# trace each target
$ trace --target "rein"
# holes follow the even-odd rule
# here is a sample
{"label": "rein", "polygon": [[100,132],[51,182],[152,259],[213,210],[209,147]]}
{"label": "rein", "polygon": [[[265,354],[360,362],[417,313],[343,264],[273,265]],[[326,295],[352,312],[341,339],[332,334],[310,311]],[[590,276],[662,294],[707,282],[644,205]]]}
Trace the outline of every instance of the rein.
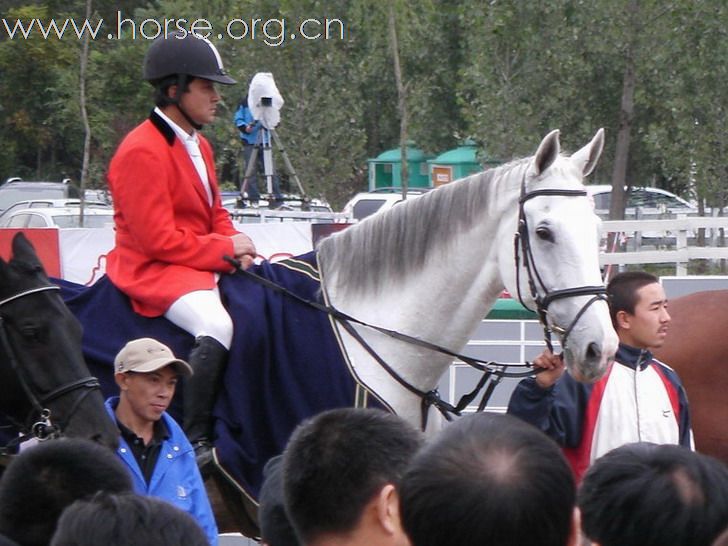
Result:
{"label": "rein", "polygon": [[[43,395],[38,394],[34,389],[24,369],[19,365],[16,353],[8,336],[4,318],[0,314],[0,344],[30,403],[32,408],[25,423],[19,425],[21,429],[29,430],[29,432],[18,437],[0,449],[0,455],[7,453],[13,448],[25,441],[35,438],[42,440],[59,437],[83,400],[95,389],[100,389],[100,384],[97,378],[92,376],[84,377],[61,386]],[[75,400],[65,422],[58,422],[54,423],[51,419],[52,412],[47,406],[51,402],[79,389],[86,389]],[[12,296],[0,301],[0,307],[6,304],[30,295],[42,292],[60,290],[59,286],[49,285],[30,289]],[[31,425],[35,414],[38,419]]]}
{"label": "rein", "polygon": [[[523,301],[520,284],[520,256],[523,255],[523,264],[526,269],[530,293],[536,304],[536,312],[544,329],[544,340],[549,350],[553,353],[552,338],[552,332],[561,336],[561,343],[562,349],[566,349],[569,336],[577,323],[591,305],[598,301],[608,301],[605,286],[584,286],[548,291],[540,275],[534,259],[530,242],[527,219],[524,208],[525,203],[531,199],[541,196],[581,197],[587,195],[586,190],[574,190],[549,188],[526,192],[526,178],[524,173],[521,185],[521,194],[519,200],[518,228],[514,238],[514,249],[517,293],[519,301],[526,308],[533,311]],[[548,308],[551,303],[560,299],[593,295],[578,312],[570,324],[565,328],[554,324],[549,327],[548,316]],[[540,296],[539,287],[544,294]]]}
{"label": "rein", "polygon": [[[226,255],[224,259],[234,267],[236,272],[263,286],[303,304],[326,314],[338,322],[377,362],[397,383],[421,399],[422,431],[426,429],[429,406],[433,406],[439,410],[446,420],[451,421],[454,415],[459,415],[477,397],[481,390],[485,389],[477,411],[483,411],[496,386],[504,378],[522,378],[531,376],[538,372],[532,369],[524,372],[510,372],[506,371],[509,366],[531,367],[531,363],[521,364],[502,364],[491,361],[486,361],[458,353],[441,346],[400,332],[364,322],[341,311],[332,306],[323,304],[301,297],[282,286],[247,270],[243,269],[239,261]],[[427,391],[417,388],[405,379],[372,348],[353,326],[355,324],[374,330],[394,339],[458,359],[483,373],[475,388],[469,393],[464,394],[455,406],[443,400],[437,388]],[[486,389],[486,383],[490,382]]]}

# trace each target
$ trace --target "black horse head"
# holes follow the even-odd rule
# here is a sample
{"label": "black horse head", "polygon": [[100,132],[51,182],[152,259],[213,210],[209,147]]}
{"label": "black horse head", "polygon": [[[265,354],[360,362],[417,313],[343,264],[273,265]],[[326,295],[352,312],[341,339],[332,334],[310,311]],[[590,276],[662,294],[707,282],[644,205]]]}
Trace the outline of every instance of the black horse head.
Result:
{"label": "black horse head", "polygon": [[118,430],[106,413],[97,380],[90,375],[81,351],[81,326],[65,305],[56,287],[50,282],[32,245],[22,233],[17,233],[12,242],[13,257],[8,263],[0,258],[0,411],[27,433],[33,432],[41,436],[50,432],[91,439],[113,448],[118,444]]}

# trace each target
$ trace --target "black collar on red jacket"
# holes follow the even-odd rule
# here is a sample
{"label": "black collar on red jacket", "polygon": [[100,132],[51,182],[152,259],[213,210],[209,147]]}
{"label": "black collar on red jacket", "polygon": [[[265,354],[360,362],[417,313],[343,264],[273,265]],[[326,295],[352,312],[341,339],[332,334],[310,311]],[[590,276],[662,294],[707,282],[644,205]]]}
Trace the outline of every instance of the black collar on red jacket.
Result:
{"label": "black collar on red jacket", "polygon": [[165,120],[161,117],[153,110],[150,115],[149,119],[154,126],[160,131],[169,145],[172,146],[174,142],[176,136],[174,131]]}
{"label": "black collar on red jacket", "polygon": [[620,342],[616,356],[616,361],[632,369],[636,369],[639,364],[641,370],[645,369],[648,364],[652,361],[653,357],[652,353],[647,349],[642,349],[630,346]]}

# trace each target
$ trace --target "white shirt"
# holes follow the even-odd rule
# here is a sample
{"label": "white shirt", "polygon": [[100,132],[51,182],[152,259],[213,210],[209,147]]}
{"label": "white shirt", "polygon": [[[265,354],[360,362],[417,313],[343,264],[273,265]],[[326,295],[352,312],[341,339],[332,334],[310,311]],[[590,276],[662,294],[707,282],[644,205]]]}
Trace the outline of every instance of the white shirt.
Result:
{"label": "white shirt", "polygon": [[164,114],[160,108],[155,107],[154,112],[162,118],[173,130],[177,136],[184,145],[195,167],[208,198],[208,204],[212,205],[212,193],[209,182],[206,166],[200,150],[199,141],[196,131],[193,130],[192,134],[188,133],[177,124]]}

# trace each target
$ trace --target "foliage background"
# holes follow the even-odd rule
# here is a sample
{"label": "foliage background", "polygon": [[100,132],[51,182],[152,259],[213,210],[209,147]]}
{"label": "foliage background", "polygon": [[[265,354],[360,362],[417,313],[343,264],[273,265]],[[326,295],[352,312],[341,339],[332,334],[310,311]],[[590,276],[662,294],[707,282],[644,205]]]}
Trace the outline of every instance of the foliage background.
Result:
{"label": "foliage background", "polygon": [[[560,127],[564,147],[573,150],[587,141],[600,126],[607,129],[607,147],[592,182],[618,184],[614,169],[617,133],[626,127],[630,136],[623,183],[659,186],[711,206],[724,206],[728,197],[727,135],[728,79],[728,7],[723,0],[590,0],[506,1],[458,0],[393,0],[409,118],[408,137],[427,152],[436,155],[471,137],[479,143],[482,158],[508,159],[532,153],[544,133]],[[285,101],[279,133],[308,193],[324,196],[337,207],[366,186],[366,159],[399,145],[399,111],[387,30],[389,3],[382,0],[213,0],[204,4],[188,0],[122,1],[93,0],[94,15],[115,26],[117,12],[140,23],[144,18],[207,19],[218,29],[232,18],[253,19],[285,18],[289,26],[307,18],[336,18],[344,23],[344,39],[287,40],[278,46],[266,45],[263,40],[215,41],[230,73],[241,83],[220,89],[225,97],[216,123],[204,130],[216,150],[220,180],[231,185],[237,175],[240,145],[231,117],[251,78],[258,71],[272,72]],[[0,0],[0,179],[18,175],[30,179],[80,178],[84,136],[79,107],[79,61],[81,42],[69,34],[62,39],[10,38],[5,28],[19,19],[63,20],[70,16],[81,22],[87,3],[81,0],[36,2]],[[87,87],[88,109],[92,131],[89,187],[103,187],[107,163],[121,137],[149,114],[151,90],[141,79],[141,62],[149,41],[125,35],[119,40],[92,40]],[[633,70],[634,104],[633,113],[625,118],[622,103],[629,66]]]}

